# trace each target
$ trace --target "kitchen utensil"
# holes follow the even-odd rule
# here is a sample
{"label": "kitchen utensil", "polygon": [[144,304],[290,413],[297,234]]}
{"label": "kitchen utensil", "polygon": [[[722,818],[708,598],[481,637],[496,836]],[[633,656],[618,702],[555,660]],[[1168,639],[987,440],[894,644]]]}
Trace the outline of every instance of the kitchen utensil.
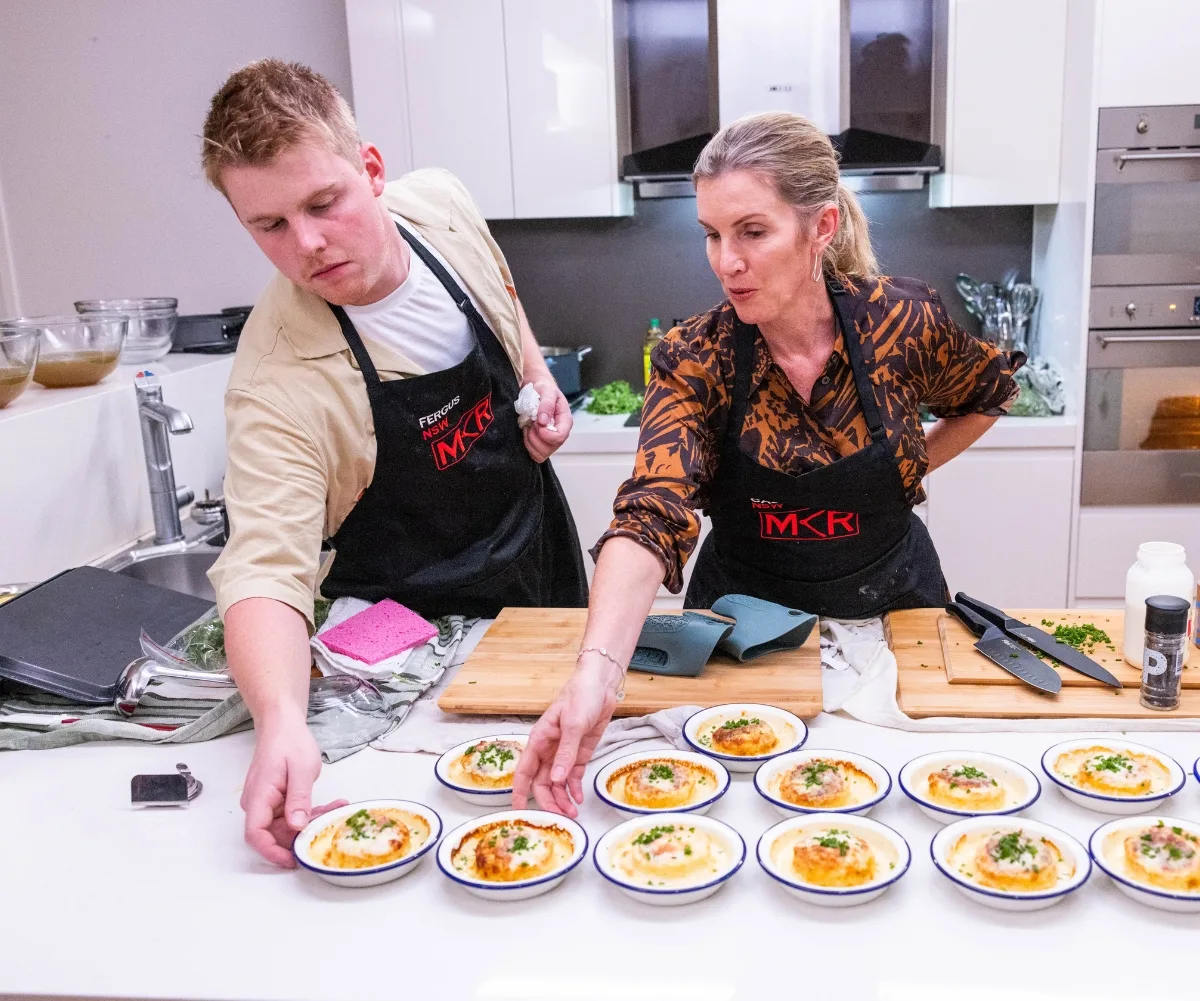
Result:
{"label": "kitchen utensil", "polygon": [[731,623],[694,612],[685,612],[680,615],[649,615],[645,621],[629,666],[629,670],[653,674],[681,677],[695,677],[702,672],[717,645],[730,633],[733,627]]}
{"label": "kitchen utensil", "polygon": [[571,396],[582,391],[581,363],[583,358],[593,350],[590,346],[574,348],[549,346],[542,345],[540,350],[550,372],[564,395]]}
{"label": "kitchen utensil", "polygon": [[8,329],[0,322],[0,409],[18,398],[27,388],[32,379],[40,348],[40,332],[36,329]]}
{"label": "kitchen utensil", "polygon": [[1057,694],[1062,686],[1061,679],[1056,672],[1004,634],[1002,630],[965,606],[952,602],[945,606],[947,611],[955,615],[980,638],[975,647],[979,652],[1002,668],[1031,686],[1049,694]]}
{"label": "kitchen utensil", "polygon": [[983,315],[981,295],[978,281],[965,273],[960,273],[956,278],[955,284],[968,312],[977,319],[982,320]]}
{"label": "kitchen utensil", "polygon": [[212,354],[231,353],[236,350],[240,335],[252,308],[247,306],[230,308],[214,314],[195,314],[179,316],[176,329],[172,351],[178,353],[195,353]]}
{"label": "kitchen utensil", "polygon": [[131,781],[131,805],[136,808],[175,806],[185,806],[202,792],[203,784],[193,776],[185,763],[177,763],[175,773],[157,775],[143,774],[134,776]]}
{"label": "kitchen utensil", "polygon": [[47,388],[88,386],[97,383],[116,368],[128,326],[127,317],[102,314],[28,317],[0,322],[0,335],[21,331],[36,331],[40,338],[40,346],[32,380]]}
{"label": "kitchen utensil", "polygon": [[999,284],[1004,291],[1007,298],[1011,300],[1014,287],[1016,286],[1019,275],[1019,269],[1015,267],[1010,267],[1005,272]]}
{"label": "kitchen utensil", "polygon": [[1003,295],[989,294],[982,299],[983,319],[982,335],[984,339],[993,342],[1001,351],[1011,351],[1014,345],[1013,338],[1013,322],[1011,310],[1007,300]]}
{"label": "kitchen utensil", "polygon": [[[497,618],[437,701],[442,711],[508,715],[543,713],[573,672],[587,617],[586,609],[505,608]],[[656,676],[631,671],[625,684],[625,699],[618,704],[616,713],[624,716],[641,715],[681,705],[711,706],[732,701],[762,703],[784,708],[801,717],[812,717],[822,710],[819,633],[814,629],[800,649],[765,655],[749,670],[723,657],[713,658],[699,678]]]}
{"label": "kitchen utensil", "polygon": [[816,615],[751,596],[740,594],[729,594],[718,599],[712,606],[712,612],[735,620],[732,630],[719,641],[718,649],[742,662],[752,660],[764,654],[781,650],[794,649],[803,645],[817,622]]}
{"label": "kitchen utensil", "polygon": [[1014,328],[1014,342],[1017,349],[1032,357],[1035,353],[1031,322],[1040,298],[1040,292],[1030,284],[1018,283],[1012,287],[1009,294]]}
{"label": "kitchen utensil", "polygon": [[128,333],[120,355],[121,364],[141,364],[159,359],[170,352],[177,323],[177,299],[168,297],[153,298],[91,299],[75,301],[74,306],[78,313],[105,316],[124,316],[128,318]]}
{"label": "kitchen utensil", "polygon": [[1121,682],[1109,671],[1098,663],[1070,645],[1055,639],[1053,635],[1010,616],[998,609],[960,592],[955,595],[955,602],[967,607],[1011,636],[1078,672],[1115,688],[1123,687]]}

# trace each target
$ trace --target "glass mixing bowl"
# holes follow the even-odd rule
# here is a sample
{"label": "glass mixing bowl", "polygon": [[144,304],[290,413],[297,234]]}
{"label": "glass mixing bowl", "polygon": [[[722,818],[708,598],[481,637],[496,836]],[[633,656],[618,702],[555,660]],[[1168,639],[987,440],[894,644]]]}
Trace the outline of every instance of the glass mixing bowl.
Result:
{"label": "glass mixing bowl", "polygon": [[5,322],[0,322],[0,409],[15,401],[25,390],[31,381],[41,342],[40,333],[36,328],[9,328]]}
{"label": "glass mixing bowl", "polygon": [[38,331],[40,345],[32,380],[47,388],[90,386],[98,382],[113,371],[117,366],[128,327],[128,320],[124,315],[88,314],[21,318],[4,322],[1,327],[6,331]]}
{"label": "glass mixing bowl", "polygon": [[178,319],[178,299],[169,297],[151,298],[103,299],[80,300],[73,304],[79,314],[123,315],[129,318],[129,328],[120,359],[122,364],[141,364],[157,360],[169,353],[172,347]]}

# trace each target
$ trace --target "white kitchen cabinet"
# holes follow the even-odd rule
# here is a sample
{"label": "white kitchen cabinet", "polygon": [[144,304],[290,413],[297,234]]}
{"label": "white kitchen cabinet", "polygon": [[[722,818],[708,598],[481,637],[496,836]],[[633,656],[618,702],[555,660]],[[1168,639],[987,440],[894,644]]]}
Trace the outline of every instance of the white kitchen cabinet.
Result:
{"label": "white kitchen cabinet", "polygon": [[1148,541],[1174,542],[1183,545],[1187,552],[1189,566],[1196,572],[1200,567],[1200,507],[1193,505],[1148,505],[1144,506],[1111,507],[1085,506],[1080,509],[1079,535],[1075,595],[1080,603],[1123,606],[1126,573],[1136,558],[1138,547]]}
{"label": "white kitchen cabinet", "polygon": [[999,607],[1066,607],[1072,509],[1074,456],[1072,449],[989,449],[976,446],[929,475],[928,525],[952,594],[961,590]]}
{"label": "white kitchen cabinet", "polygon": [[361,137],[377,146],[383,156],[387,176],[393,179],[413,169],[406,88],[401,55],[402,39],[399,0],[346,0],[347,35],[350,50],[354,110]]}
{"label": "white kitchen cabinet", "polygon": [[1101,0],[1097,92],[1099,107],[1113,107],[1200,104],[1200,74],[1196,70],[1196,40],[1200,33],[1200,4],[1193,0]]}
{"label": "white kitchen cabinet", "polygon": [[931,177],[930,202],[931,207],[1045,204],[1059,201],[1059,186],[1068,0],[939,0],[935,46],[934,114],[943,134],[944,172]]}

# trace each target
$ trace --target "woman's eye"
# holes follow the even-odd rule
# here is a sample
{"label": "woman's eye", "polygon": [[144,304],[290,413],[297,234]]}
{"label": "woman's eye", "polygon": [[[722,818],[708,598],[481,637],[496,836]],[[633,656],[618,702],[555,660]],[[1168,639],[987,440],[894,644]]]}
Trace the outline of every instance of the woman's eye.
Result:
{"label": "woman's eye", "polygon": [[719,234],[711,232],[705,234],[706,240],[715,240],[719,239]]}

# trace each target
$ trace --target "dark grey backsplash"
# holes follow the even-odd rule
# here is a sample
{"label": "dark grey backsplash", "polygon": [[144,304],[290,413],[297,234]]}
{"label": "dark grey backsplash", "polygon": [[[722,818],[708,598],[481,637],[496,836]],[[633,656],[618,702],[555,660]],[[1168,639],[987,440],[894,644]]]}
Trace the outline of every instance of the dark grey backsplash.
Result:
{"label": "dark grey backsplash", "polygon": [[[650,317],[660,317],[665,330],[673,319],[697,314],[722,300],[720,287],[708,265],[694,199],[641,200],[631,218],[492,221],[490,225],[510,264],[521,299],[540,343],[575,346],[589,344],[596,350],[584,363],[584,384],[597,385],[621,377],[641,386],[641,344]],[[965,312],[952,282],[961,270],[984,280],[998,280],[1007,268],[1017,266],[1027,280],[1032,261],[1032,210],[1029,206],[930,210],[925,191],[859,196],[869,217],[875,250],[885,273],[922,278],[941,293],[953,318],[975,332],[978,326]]]}

